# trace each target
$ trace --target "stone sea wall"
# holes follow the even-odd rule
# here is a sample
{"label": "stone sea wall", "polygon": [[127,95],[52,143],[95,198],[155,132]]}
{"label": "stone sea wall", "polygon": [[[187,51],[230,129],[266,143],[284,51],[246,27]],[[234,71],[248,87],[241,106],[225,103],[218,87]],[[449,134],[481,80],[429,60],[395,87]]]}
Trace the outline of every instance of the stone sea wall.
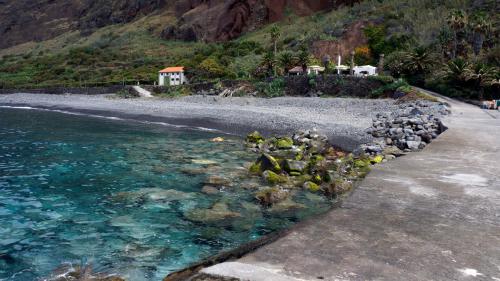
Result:
{"label": "stone sea wall", "polygon": [[61,87],[47,88],[25,89],[0,89],[0,94],[28,93],[35,94],[55,94],[59,95],[64,94],[70,94],[93,95],[110,94],[120,92],[118,91],[124,90],[130,88],[130,86],[114,85],[115,86],[99,87]]}

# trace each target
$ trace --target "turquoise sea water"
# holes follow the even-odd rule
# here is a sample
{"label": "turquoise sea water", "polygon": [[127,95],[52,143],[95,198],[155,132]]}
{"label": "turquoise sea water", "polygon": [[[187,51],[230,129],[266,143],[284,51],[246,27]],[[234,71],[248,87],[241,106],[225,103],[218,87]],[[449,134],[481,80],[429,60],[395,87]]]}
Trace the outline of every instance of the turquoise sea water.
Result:
{"label": "turquoise sea water", "polygon": [[[331,203],[319,196],[305,193],[297,193],[292,199],[303,207],[290,211],[263,209],[255,202],[253,195],[259,184],[258,179],[248,179],[243,165],[257,157],[244,151],[242,141],[235,137],[223,136],[228,140],[223,143],[209,142],[220,133],[142,123],[73,115],[44,111],[0,108],[0,280],[32,281],[45,278],[63,265],[91,265],[93,271],[120,275],[129,280],[160,280],[169,273],[221,251],[233,248],[273,231],[287,227],[301,219],[325,211]],[[209,208],[217,203],[233,215],[224,220],[201,221],[193,217],[197,210]],[[200,192],[208,179],[215,176],[230,179],[232,183],[224,183],[219,193],[209,195]]]}

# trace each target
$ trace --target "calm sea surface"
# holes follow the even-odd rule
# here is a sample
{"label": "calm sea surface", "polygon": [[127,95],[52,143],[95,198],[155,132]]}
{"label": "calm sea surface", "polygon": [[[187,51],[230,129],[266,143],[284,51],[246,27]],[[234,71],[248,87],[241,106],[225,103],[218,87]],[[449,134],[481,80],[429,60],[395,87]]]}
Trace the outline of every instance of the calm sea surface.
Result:
{"label": "calm sea surface", "polygon": [[[258,179],[247,179],[243,165],[257,157],[244,151],[242,142],[239,138],[223,136],[228,140],[223,143],[209,142],[219,133],[124,121],[35,110],[0,108],[0,280],[34,281],[42,279],[71,266],[91,265],[92,271],[120,275],[131,281],[160,280],[169,273],[206,257],[235,247],[273,231],[284,228],[306,217],[323,212],[330,207],[330,202],[315,194],[297,193],[293,199],[299,207],[292,211],[262,209],[253,198]],[[217,179],[221,177],[230,179],[231,183],[224,182],[220,192],[210,195],[200,192],[210,177]],[[215,205],[220,212],[203,212]],[[227,219],[216,218],[222,213],[227,214]]]}

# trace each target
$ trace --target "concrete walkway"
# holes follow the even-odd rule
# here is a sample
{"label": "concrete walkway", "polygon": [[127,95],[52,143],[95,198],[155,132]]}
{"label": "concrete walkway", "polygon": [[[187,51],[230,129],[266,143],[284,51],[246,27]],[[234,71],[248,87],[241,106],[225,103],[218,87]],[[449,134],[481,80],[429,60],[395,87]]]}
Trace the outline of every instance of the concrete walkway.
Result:
{"label": "concrete walkway", "polygon": [[471,105],[449,100],[453,114],[444,121],[449,129],[422,152],[412,154],[377,166],[340,208],[301,224],[284,237],[236,261],[221,264],[202,270],[210,274],[247,280],[364,280],[491,280],[500,281],[500,117],[498,112],[487,112]]}
{"label": "concrete walkway", "polygon": [[152,93],[149,91],[139,86],[132,86],[133,89],[142,97],[149,98],[153,97]]}

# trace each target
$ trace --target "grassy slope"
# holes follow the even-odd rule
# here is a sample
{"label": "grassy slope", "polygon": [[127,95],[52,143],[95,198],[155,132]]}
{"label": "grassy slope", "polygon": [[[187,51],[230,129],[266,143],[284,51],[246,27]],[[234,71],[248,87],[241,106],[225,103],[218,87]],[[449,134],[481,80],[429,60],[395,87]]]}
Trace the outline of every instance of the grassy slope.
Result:
{"label": "grassy slope", "polygon": [[[156,80],[156,71],[164,66],[181,63],[189,64],[195,54],[195,50],[204,50],[207,46],[201,43],[174,42],[158,39],[159,30],[168,23],[173,21],[173,16],[167,12],[146,17],[128,24],[105,27],[88,37],[81,38],[77,33],[66,34],[54,39],[39,43],[30,43],[0,51],[3,58],[0,62],[0,86],[9,87],[35,86],[92,83],[145,80],[150,81]],[[280,24],[283,42],[302,41],[309,42],[320,39],[335,39],[334,34],[341,34],[342,28],[346,25],[360,19],[367,19],[384,22],[393,34],[403,33],[414,35],[418,43],[426,45],[434,41],[439,31],[446,23],[446,17],[451,9],[469,7],[471,0],[449,0],[445,1],[423,0],[400,1],[396,0],[368,0],[351,8],[347,7],[327,13],[321,13],[310,17],[300,18],[291,15]],[[243,57],[231,57],[224,67],[236,72],[248,73],[256,66],[260,59],[260,54],[251,53]],[[246,35],[235,41],[240,42],[249,40],[261,43],[265,47],[269,46],[268,32],[271,27],[266,27]],[[208,52],[207,56],[214,56]]]}

